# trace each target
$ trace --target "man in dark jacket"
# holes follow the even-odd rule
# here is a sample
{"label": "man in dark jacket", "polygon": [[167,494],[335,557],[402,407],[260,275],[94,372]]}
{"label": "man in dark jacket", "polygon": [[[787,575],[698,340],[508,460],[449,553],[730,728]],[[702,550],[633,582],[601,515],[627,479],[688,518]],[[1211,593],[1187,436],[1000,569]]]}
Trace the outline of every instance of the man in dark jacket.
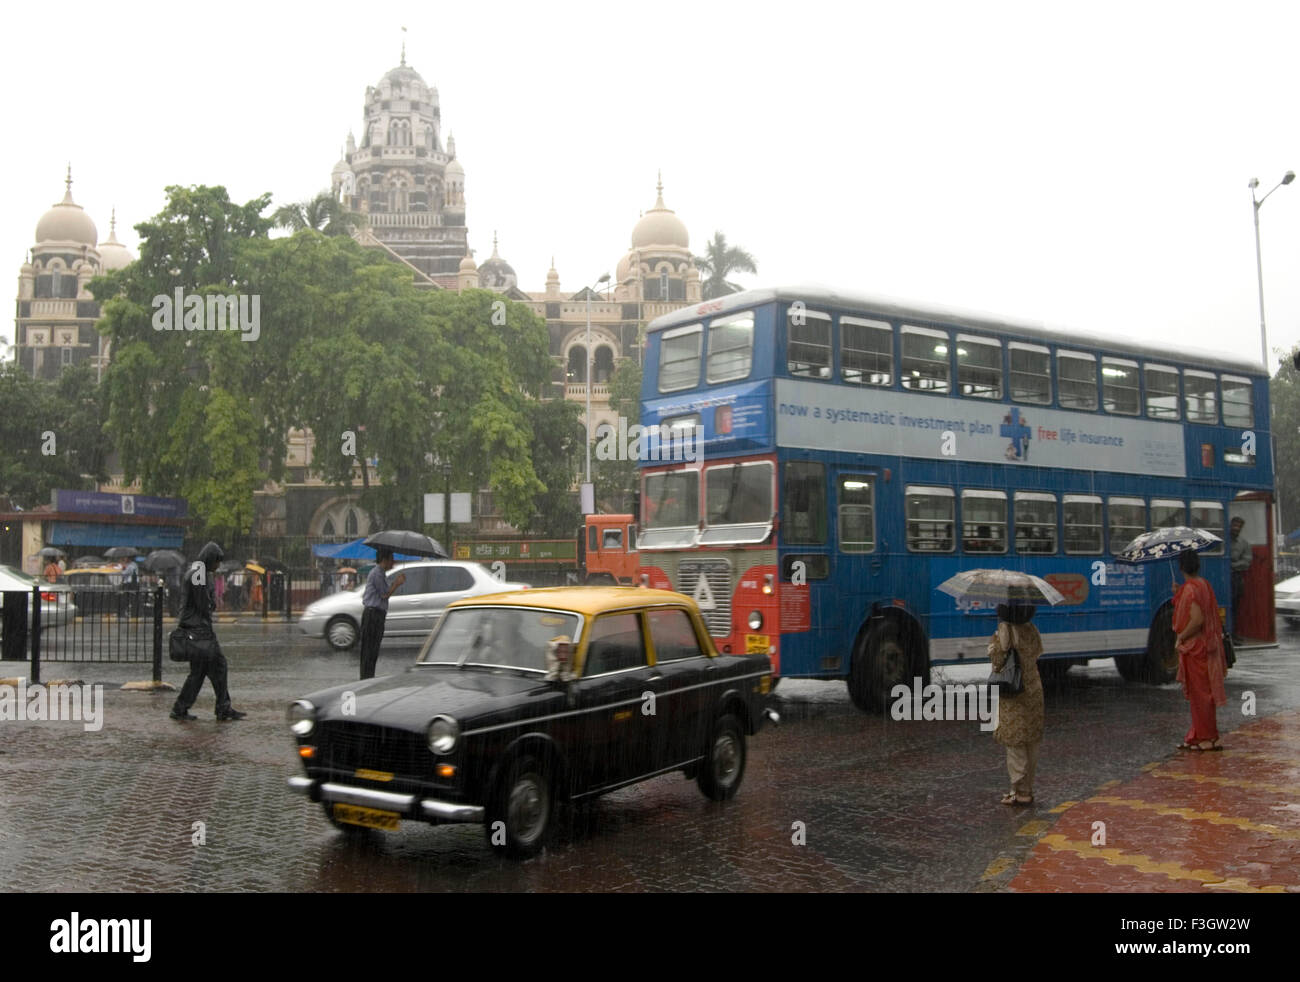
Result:
{"label": "man in dark jacket", "polygon": [[195,562],[190,565],[181,584],[182,596],[179,626],[189,631],[194,639],[209,642],[212,654],[192,654],[190,661],[190,672],[170,713],[172,719],[186,721],[198,718],[188,712],[198,695],[205,678],[210,678],[216,695],[216,717],[219,721],[238,720],[247,714],[233,710],[227,686],[228,667],[226,659],[217,642],[211,616],[215,608],[214,582],[216,569],[223,557],[223,550],[214,542],[208,542],[201,550]]}

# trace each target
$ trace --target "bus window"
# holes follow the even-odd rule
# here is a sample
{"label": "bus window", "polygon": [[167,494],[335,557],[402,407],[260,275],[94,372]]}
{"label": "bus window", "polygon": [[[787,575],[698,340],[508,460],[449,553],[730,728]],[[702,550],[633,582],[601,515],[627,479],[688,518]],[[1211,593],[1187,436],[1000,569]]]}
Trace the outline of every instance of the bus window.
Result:
{"label": "bus window", "polygon": [[788,358],[788,370],[791,375],[816,378],[831,378],[831,320],[829,314],[803,309],[789,311],[787,319]]}
{"label": "bus window", "polygon": [[887,386],[892,385],[893,351],[893,330],[888,323],[844,316],[840,317],[842,378],[848,383]]}
{"label": "bus window", "polygon": [[1147,364],[1143,367],[1146,390],[1146,413],[1149,418],[1175,421],[1180,420],[1178,372],[1174,367]]}
{"label": "bus window", "polygon": [[1223,542],[1226,538],[1224,531],[1224,510],[1223,505],[1217,502],[1201,501],[1192,501],[1190,511],[1191,527],[1198,528],[1217,536],[1221,541],[1215,547],[1201,551],[1203,556],[1220,556],[1224,554],[1224,547]]}
{"label": "bus window", "polygon": [[1225,426],[1248,428],[1253,426],[1252,384],[1249,379],[1225,374],[1221,379],[1221,391],[1223,422]]}
{"label": "bus window", "polygon": [[1051,400],[1050,353],[1046,347],[1019,342],[1011,342],[1009,346],[1011,397],[1013,401],[1032,404],[1049,404]]}
{"label": "bus window", "polygon": [[706,378],[710,384],[746,378],[750,373],[752,362],[754,323],[754,316],[751,311],[715,320],[709,326],[708,355]]}
{"label": "bus window", "polygon": [[1108,501],[1109,523],[1109,552],[1116,553],[1122,551],[1133,539],[1147,530],[1145,501],[1141,498],[1111,497]]}
{"label": "bus window", "polygon": [[707,525],[727,525],[770,522],[773,513],[772,496],[773,463],[766,461],[726,464],[708,468],[704,474],[705,487],[706,521]]}
{"label": "bus window", "polygon": [[1063,503],[1065,553],[1073,555],[1095,555],[1101,553],[1103,545],[1102,500],[1099,496],[1066,494]]}
{"label": "bus window", "polygon": [[901,330],[902,365],[901,370],[903,388],[942,394],[948,394],[950,386],[949,338],[946,332],[932,329],[904,325]]}
{"label": "bus window", "polygon": [[1017,553],[1034,554],[1054,554],[1057,550],[1057,507],[1055,495],[1041,492],[1016,492],[1014,497],[1015,546]]}
{"label": "bus window", "polygon": [[839,548],[845,552],[874,552],[874,477],[869,475],[841,475],[838,480],[838,499],[839,507],[838,526]]}
{"label": "bus window", "polygon": [[644,525],[648,528],[671,528],[696,527],[699,521],[698,482],[698,472],[693,470],[651,474],[645,477],[645,491],[643,497]]}
{"label": "bus window", "polygon": [[1096,360],[1093,355],[1079,352],[1058,351],[1057,358],[1059,397],[1061,407],[1069,409],[1094,410],[1098,409],[1096,369]]}
{"label": "bus window", "polygon": [[1213,373],[1188,369],[1184,373],[1184,396],[1186,408],[1187,422],[1216,424],[1218,421],[1216,377]]}
{"label": "bus window", "polygon": [[955,498],[953,489],[942,487],[908,486],[905,490],[907,530],[907,546],[910,551],[931,552],[952,552],[954,548],[953,533]]}
{"label": "bus window", "polygon": [[975,398],[1002,399],[1002,363],[1000,343],[992,339],[971,335],[957,334],[957,364],[959,388],[963,396]]}
{"label": "bus window", "polygon": [[1130,360],[1110,357],[1102,357],[1103,399],[1105,410],[1110,413],[1129,415],[1139,415],[1141,411],[1138,377],[1138,362]]}
{"label": "bus window", "polygon": [[1153,498],[1151,502],[1151,529],[1170,527],[1186,526],[1185,507],[1181,500],[1158,499]]}
{"label": "bus window", "polygon": [[659,392],[667,392],[690,388],[698,385],[700,364],[702,329],[700,324],[693,324],[664,333],[660,346]]}
{"label": "bus window", "polygon": [[1007,549],[1007,501],[1005,492],[984,490],[962,490],[963,551],[971,553],[1005,553]]}
{"label": "bus window", "polygon": [[784,485],[782,495],[782,512],[781,531],[783,542],[787,544],[822,545],[826,543],[826,486],[824,465],[816,462],[792,461],[785,464]]}

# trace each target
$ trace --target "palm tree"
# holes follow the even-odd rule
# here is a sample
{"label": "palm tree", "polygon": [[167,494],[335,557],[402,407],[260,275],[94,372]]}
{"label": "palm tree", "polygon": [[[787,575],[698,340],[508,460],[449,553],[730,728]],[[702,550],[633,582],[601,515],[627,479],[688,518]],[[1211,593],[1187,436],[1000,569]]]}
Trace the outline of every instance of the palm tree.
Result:
{"label": "palm tree", "polygon": [[363,215],[345,209],[329,190],[325,190],[308,200],[283,206],[274,212],[272,219],[276,226],[296,231],[307,228],[319,231],[328,236],[349,234],[352,227],[366,224]]}
{"label": "palm tree", "polygon": [[742,287],[727,280],[728,276],[738,273],[757,273],[756,261],[752,255],[738,246],[729,246],[723,233],[716,230],[713,239],[706,243],[705,254],[692,259],[703,276],[702,299],[712,299],[740,291]]}

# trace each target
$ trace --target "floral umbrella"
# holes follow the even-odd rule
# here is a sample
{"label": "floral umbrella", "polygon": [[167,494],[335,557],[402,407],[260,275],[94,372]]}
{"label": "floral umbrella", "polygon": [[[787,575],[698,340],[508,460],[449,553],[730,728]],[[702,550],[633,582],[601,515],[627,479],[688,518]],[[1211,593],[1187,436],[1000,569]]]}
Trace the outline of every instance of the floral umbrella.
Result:
{"label": "floral umbrella", "polygon": [[[1199,552],[1221,543],[1222,538],[1202,529],[1182,526],[1162,528],[1140,534],[1115,556],[1118,563],[1133,565],[1175,558],[1181,553],[1190,549]],[[1170,569],[1171,581],[1176,583],[1171,565]]]}

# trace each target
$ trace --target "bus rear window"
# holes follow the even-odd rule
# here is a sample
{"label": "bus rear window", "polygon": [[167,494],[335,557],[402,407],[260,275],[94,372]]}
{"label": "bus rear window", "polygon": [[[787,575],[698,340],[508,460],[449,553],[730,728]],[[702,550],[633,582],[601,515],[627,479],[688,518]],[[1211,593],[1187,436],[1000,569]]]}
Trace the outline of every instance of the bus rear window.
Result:
{"label": "bus rear window", "polygon": [[772,496],[773,464],[765,461],[730,464],[708,468],[705,473],[706,524],[711,525],[723,525],[769,523],[773,515]]}
{"label": "bus rear window", "polygon": [[954,547],[953,532],[955,496],[951,488],[910,486],[905,489],[907,531],[907,546],[910,551],[929,552],[952,552]]}
{"label": "bus rear window", "polygon": [[709,345],[706,377],[709,384],[746,378],[750,373],[753,351],[754,316],[751,311],[715,320],[709,326]]}
{"label": "bus rear window", "polygon": [[1077,555],[1099,555],[1103,549],[1102,499],[1098,496],[1066,494],[1063,503],[1064,535],[1065,553]]}
{"label": "bus rear window", "polygon": [[693,470],[651,474],[646,477],[643,499],[644,526],[648,528],[676,528],[697,526],[699,519],[698,471]]}
{"label": "bus rear window", "polygon": [[696,324],[666,332],[661,336],[659,356],[659,392],[667,392],[695,387],[699,380],[702,330],[701,325]]}

